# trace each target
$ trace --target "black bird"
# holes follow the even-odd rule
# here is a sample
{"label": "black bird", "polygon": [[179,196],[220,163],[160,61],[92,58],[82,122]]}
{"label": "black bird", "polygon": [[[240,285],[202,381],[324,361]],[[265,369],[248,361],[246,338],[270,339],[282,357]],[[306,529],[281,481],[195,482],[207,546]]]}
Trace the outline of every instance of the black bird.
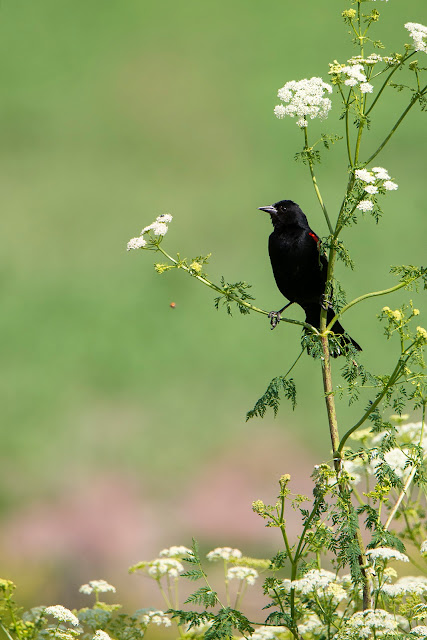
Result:
{"label": "black bird", "polygon": [[[321,251],[319,237],[311,229],[304,213],[296,203],[290,200],[282,200],[271,206],[259,207],[262,211],[269,212],[274,229],[269,238],[269,254],[275,280],[279,290],[290,302],[279,311],[270,313],[272,330],[280,320],[280,314],[291,304],[296,303],[302,307],[306,314],[306,322],[319,329],[322,305],[327,305],[327,324],[333,319],[335,312],[324,298],[325,287],[327,278],[328,261]],[[348,335],[340,323],[336,321],[332,328],[333,332],[342,336],[342,343],[347,344],[352,344],[355,349],[361,350],[360,345]]]}

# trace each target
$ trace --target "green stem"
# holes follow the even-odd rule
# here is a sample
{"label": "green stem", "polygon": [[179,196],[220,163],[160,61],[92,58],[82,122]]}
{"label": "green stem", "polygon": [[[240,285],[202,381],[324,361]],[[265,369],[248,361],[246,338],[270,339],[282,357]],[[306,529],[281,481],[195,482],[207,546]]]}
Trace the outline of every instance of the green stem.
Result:
{"label": "green stem", "polygon": [[405,62],[416,53],[415,51],[408,55],[405,54],[399,64],[395,65],[392,70],[387,77],[384,82],[377,94],[375,98],[366,112],[366,117],[370,113],[379,99],[382,93],[388,84],[389,81],[392,76],[398,69],[402,67],[403,63]]}
{"label": "green stem", "polygon": [[409,281],[402,282],[390,288],[383,290],[364,294],[355,299],[346,305],[335,315],[326,328],[327,331],[331,330],[336,321],[348,310],[360,302],[370,298],[385,295],[391,293],[400,289],[406,286],[411,282],[417,279],[416,276]]}
{"label": "green stem", "polygon": [[381,151],[386,145],[399,126],[410,110],[416,103],[419,99],[419,98],[423,96],[427,89],[427,84],[421,91],[416,93],[411,100],[409,104],[402,114],[396,122],[389,133],[384,140],[377,149],[369,158],[364,164],[365,166],[369,164]]}
{"label": "green stem", "polygon": [[[320,205],[324,214],[330,233],[333,233],[333,228],[325,205],[322,198],[320,191],[318,187],[316,178],[314,172],[314,166],[310,155],[308,155],[308,162],[311,176],[314,189]],[[307,127],[304,127],[305,146],[305,150],[308,151],[310,150],[308,143]]]}

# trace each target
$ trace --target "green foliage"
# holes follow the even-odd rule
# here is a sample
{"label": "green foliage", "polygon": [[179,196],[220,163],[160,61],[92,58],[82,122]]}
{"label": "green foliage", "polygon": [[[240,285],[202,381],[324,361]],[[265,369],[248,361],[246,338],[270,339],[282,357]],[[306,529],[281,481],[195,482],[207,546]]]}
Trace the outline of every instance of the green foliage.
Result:
{"label": "green foliage", "polygon": [[221,304],[225,307],[228,314],[232,316],[232,303],[236,303],[239,311],[243,314],[247,314],[250,313],[250,308],[242,303],[242,302],[255,299],[247,291],[252,287],[248,283],[240,281],[232,284],[225,281],[224,277],[221,277],[221,294],[214,299],[215,309],[219,309],[219,305]]}
{"label": "green foliage", "polygon": [[280,394],[283,390],[284,396],[291,402],[293,410],[295,409],[296,403],[296,388],[293,378],[288,379],[284,376],[277,376],[271,380],[265,392],[258,400],[255,404],[253,409],[247,412],[246,419],[247,420],[257,416],[263,418],[268,408],[272,408],[275,416],[277,414],[280,403]]}

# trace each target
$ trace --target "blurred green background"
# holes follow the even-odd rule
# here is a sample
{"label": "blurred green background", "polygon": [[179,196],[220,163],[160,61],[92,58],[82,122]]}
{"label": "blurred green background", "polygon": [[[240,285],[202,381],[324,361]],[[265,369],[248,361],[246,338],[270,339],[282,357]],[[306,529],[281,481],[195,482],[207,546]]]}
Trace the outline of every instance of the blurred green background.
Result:
{"label": "blurred green background", "polygon": [[[278,121],[273,115],[277,89],[289,80],[320,75],[326,80],[329,62],[354,55],[340,15],[347,2],[226,1],[116,0],[3,0],[0,6],[0,177],[3,214],[1,218],[1,403],[2,409],[0,562],[4,575],[19,582],[21,602],[74,605],[77,586],[93,578],[107,578],[140,603],[146,585],[126,576],[127,565],[153,557],[162,546],[190,543],[192,534],[204,544],[243,546],[246,553],[270,554],[280,542],[250,511],[251,499],[274,499],[278,475],[291,471],[294,491],[310,492],[309,474],[312,464],[330,458],[318,364],[306,357],[295,372],[298,394],[297,411],[283,403],[278,417],[244,423],[246,414],[274,376],[285,372],[299,351],[300,329],[285,324],[272,333],[264,316],[216,313],[211,291],[177,271],[158,276],[152,267],[156,257],[148,252],[126,252],[126,242],[162,212],[175,216],[164,247],[187,257],[213,252],[208,272],[213,280],[250,281],[258,306],[270,310],[283,303],[273,281],[266,248],[271,223],[257,208],[285,197],[296,200],[307,213],[312,227],[323,236],[327,231],[305,168],[292,160],[303,139],[293,120]],[[344,236],[358,269],[340,273],[350,297],[395,283],[388,273],[390,264],[423,264],[427,226],[425,211],[425,115],[416,107],[376,163],[387,168],[400,187],[383,201],[385,216],[378,227],[369,217]],[[363,362],[376,373],[393,362],[396,345],[385,341],[375,316],[384,304],[400,305],[401,294],[360,304],[343,323],[363,346]],[[426,21],[425,0],[375,4],[383,15],[376,32],[391,53],[410,40],[403,23]],[[330,212],[341,202],[346,172],[343,142],[326,154],[317,176]],[[400,113],[407,95],[390,92],[378,109],[364,152],[371,153]],[[313,122],[312,131],[342,132],[338,103],[326,123]],[[342,428],[350,425],[359,408],[339,408]],[[412,295],[417,307],[427,312],[423,295]],[[303,317],[296,307],[289,315]]]}

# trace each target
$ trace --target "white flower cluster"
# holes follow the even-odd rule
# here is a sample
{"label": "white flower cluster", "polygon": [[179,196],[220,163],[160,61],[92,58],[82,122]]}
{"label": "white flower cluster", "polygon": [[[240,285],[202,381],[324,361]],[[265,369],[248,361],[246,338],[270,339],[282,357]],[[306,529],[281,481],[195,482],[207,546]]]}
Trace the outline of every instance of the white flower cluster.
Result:
{"label": "white flower cluster", "polygon": [[173,219],[172,215],[168,214],[162,214],[157,217],[155,221],[149,225],[143,228],[139,237],[131,238],[127,244],[127,251],[146,247],[147,243],[143,236],[147,233],[151,231],[153,232],[155,236],[163,236],[167,233],[168,229],[168,225]]}
{"label": "white flower cluster", "polygon": [[93,640],[111,640],[111,637],[105,631],[101,630],[97,630],[93,637]]}
{"label": "white flower cluster", "polygon": [[227,579],[231,580],[232,579],[236,579],[244,581],[249,585],[253,586],[255,583],[255,581],[258,577],[258,572],[254,569],[247,567],[242,566],[234,567],[227,570]]}
{"label": "white flower cluster", "polygon": [[182,564],[177,560],[172,558],[158,558],[148,563],[148,567],[147,571],[150,576],[156,579],[158,579],[165,575],[175,578],[179,577],[179,574],[184,572],[184,568]]}
{"label": "white flower cluster", "polygon": [[421,24],[417,23],[408,22],[403,26],[409,31],[410,35],[414,42],[414,47],[416,51],[422,51],[427,53],[427,27]]}
{"label": "white flower cluster", "polygon": [[104,580],[93,580],[86,584],[82,585],[79,590],[82,593],[89,595],[93,593],[102,593],[111,592],[115,593],[116,591],[115,587],[111,585]]}
{"label": "white flower cluster", "polygon": [[284,633],[287,639],[288,633],[286,627],[280,626],[272,626],[260,626],[249,638],[252,640],[279,640]]}
{"label": "white flower cluster", "polygon": [[210,561],[216,561],[222,559],[228,561],[234,559],[238,559],[242,558],[243,553],[239,550],[228,547],[218,547],[208,553],[206,557]]}
{"label": "white flower cluster", "polygon": [[326,83],[319,77],[311,77],[313,78],[296,81],[288,81],[278,92],[278,96],[282,102],[287,103],[286,106],[282,104],[277,105],[274,110],[276,117],[283,118],[287,116],[293,117],[298,116],[297,125],[301,128],[307,127],[307,118],[313,119],[317,118],[326,119],[331,108],[331,100],[324,96],[325,92],[332,93],[332,87]]}
{"label": "white flower cluster", "polygon": [[193,554],[192,550],[186,547],[181,545],[182,546],[171,546],[170,548],[166,548],[160,551],[159,556],[161,557],[180,558],[184,558],[187,556],[192,556]]}
{"label": "white flower cluster", "polygon": [[423,625],[419,625],[411,629],[411,635],[415,635],[417,637],[426,638],[427,636],[427,626]]}
{"label": "white flower cluster", "polygon": [[44,613],[53,617],[61,622],[65,622],[69,623],[75,627],[79,625],[79,621],[76,615],[72,613],[69,609],[66,608],[61,605],[54,605],[45,608]]}
{"label": "white flower cluster", "polygon": [[337,637],[341,639],[357,640],[364,638],[380,637],[394,632],[397,628],[398,624],[394,617],[386,611],[381,609],[372,610],[371,608],[364,611],[358,612],[352,615],[345,623]]}
{"label": "white flower cluster", "polygon": [[423,556],[427,555],[427,540],[425,540],[422,544],[420,549],[421,553]]}
{"label": "white flower cluster", "polygon": [[367,77],[365,73],[364,64],[372,65],[383,59],[379,55],[377,58],[376,54],[372,54],[369,58],[356,57],[352,58],[347,61],[349,64],[345,65],[338,63],[336,60],[329,65],[330,69],[329,74],[333,74],[333,82],[339,83],[343,81],[345,86],[354,87],[358,87],[362,94],[368,93],[372,93],[374,86],[367,81]]}
{"label": "white flower cluster", "polygon": [[392,598],[409,595],[417,595],[424,596],[427,592],[427,578],[423,576],[406,576],[399,579],[393,584],[383,584],[381,592]]}
{"label": "white flower cluster", "polygon": [[159,610],[149,610],[142,614],[140,619],[143,624],[147,625],[151,623],[159,626],[163,625],[167,627],[171,626],[171,620],[167,617],[163,611]]}
{"label": "white flower cluster", "polygon": [[366,554],[374,562],[379,559],[387,561],[392,559],[397,560],[404,562],[409,562],[408,556],[392,548],[386,547],[378,547],[373,549],[367,549]]}
{"label": "white flower cluster", "polygon": [[[390,179],[388,172],[382,167],[374,167],[370,170],[364,169],[357,169],[355,172],[355,176],[357,180],[363,183],[364,192],[370,195],[374,195],[380,192],[397,190],[398,185]],[[363,199],[358,203],[357,208],[363,212],[372,211],[374,207],[374,203],[369,199]]]}

